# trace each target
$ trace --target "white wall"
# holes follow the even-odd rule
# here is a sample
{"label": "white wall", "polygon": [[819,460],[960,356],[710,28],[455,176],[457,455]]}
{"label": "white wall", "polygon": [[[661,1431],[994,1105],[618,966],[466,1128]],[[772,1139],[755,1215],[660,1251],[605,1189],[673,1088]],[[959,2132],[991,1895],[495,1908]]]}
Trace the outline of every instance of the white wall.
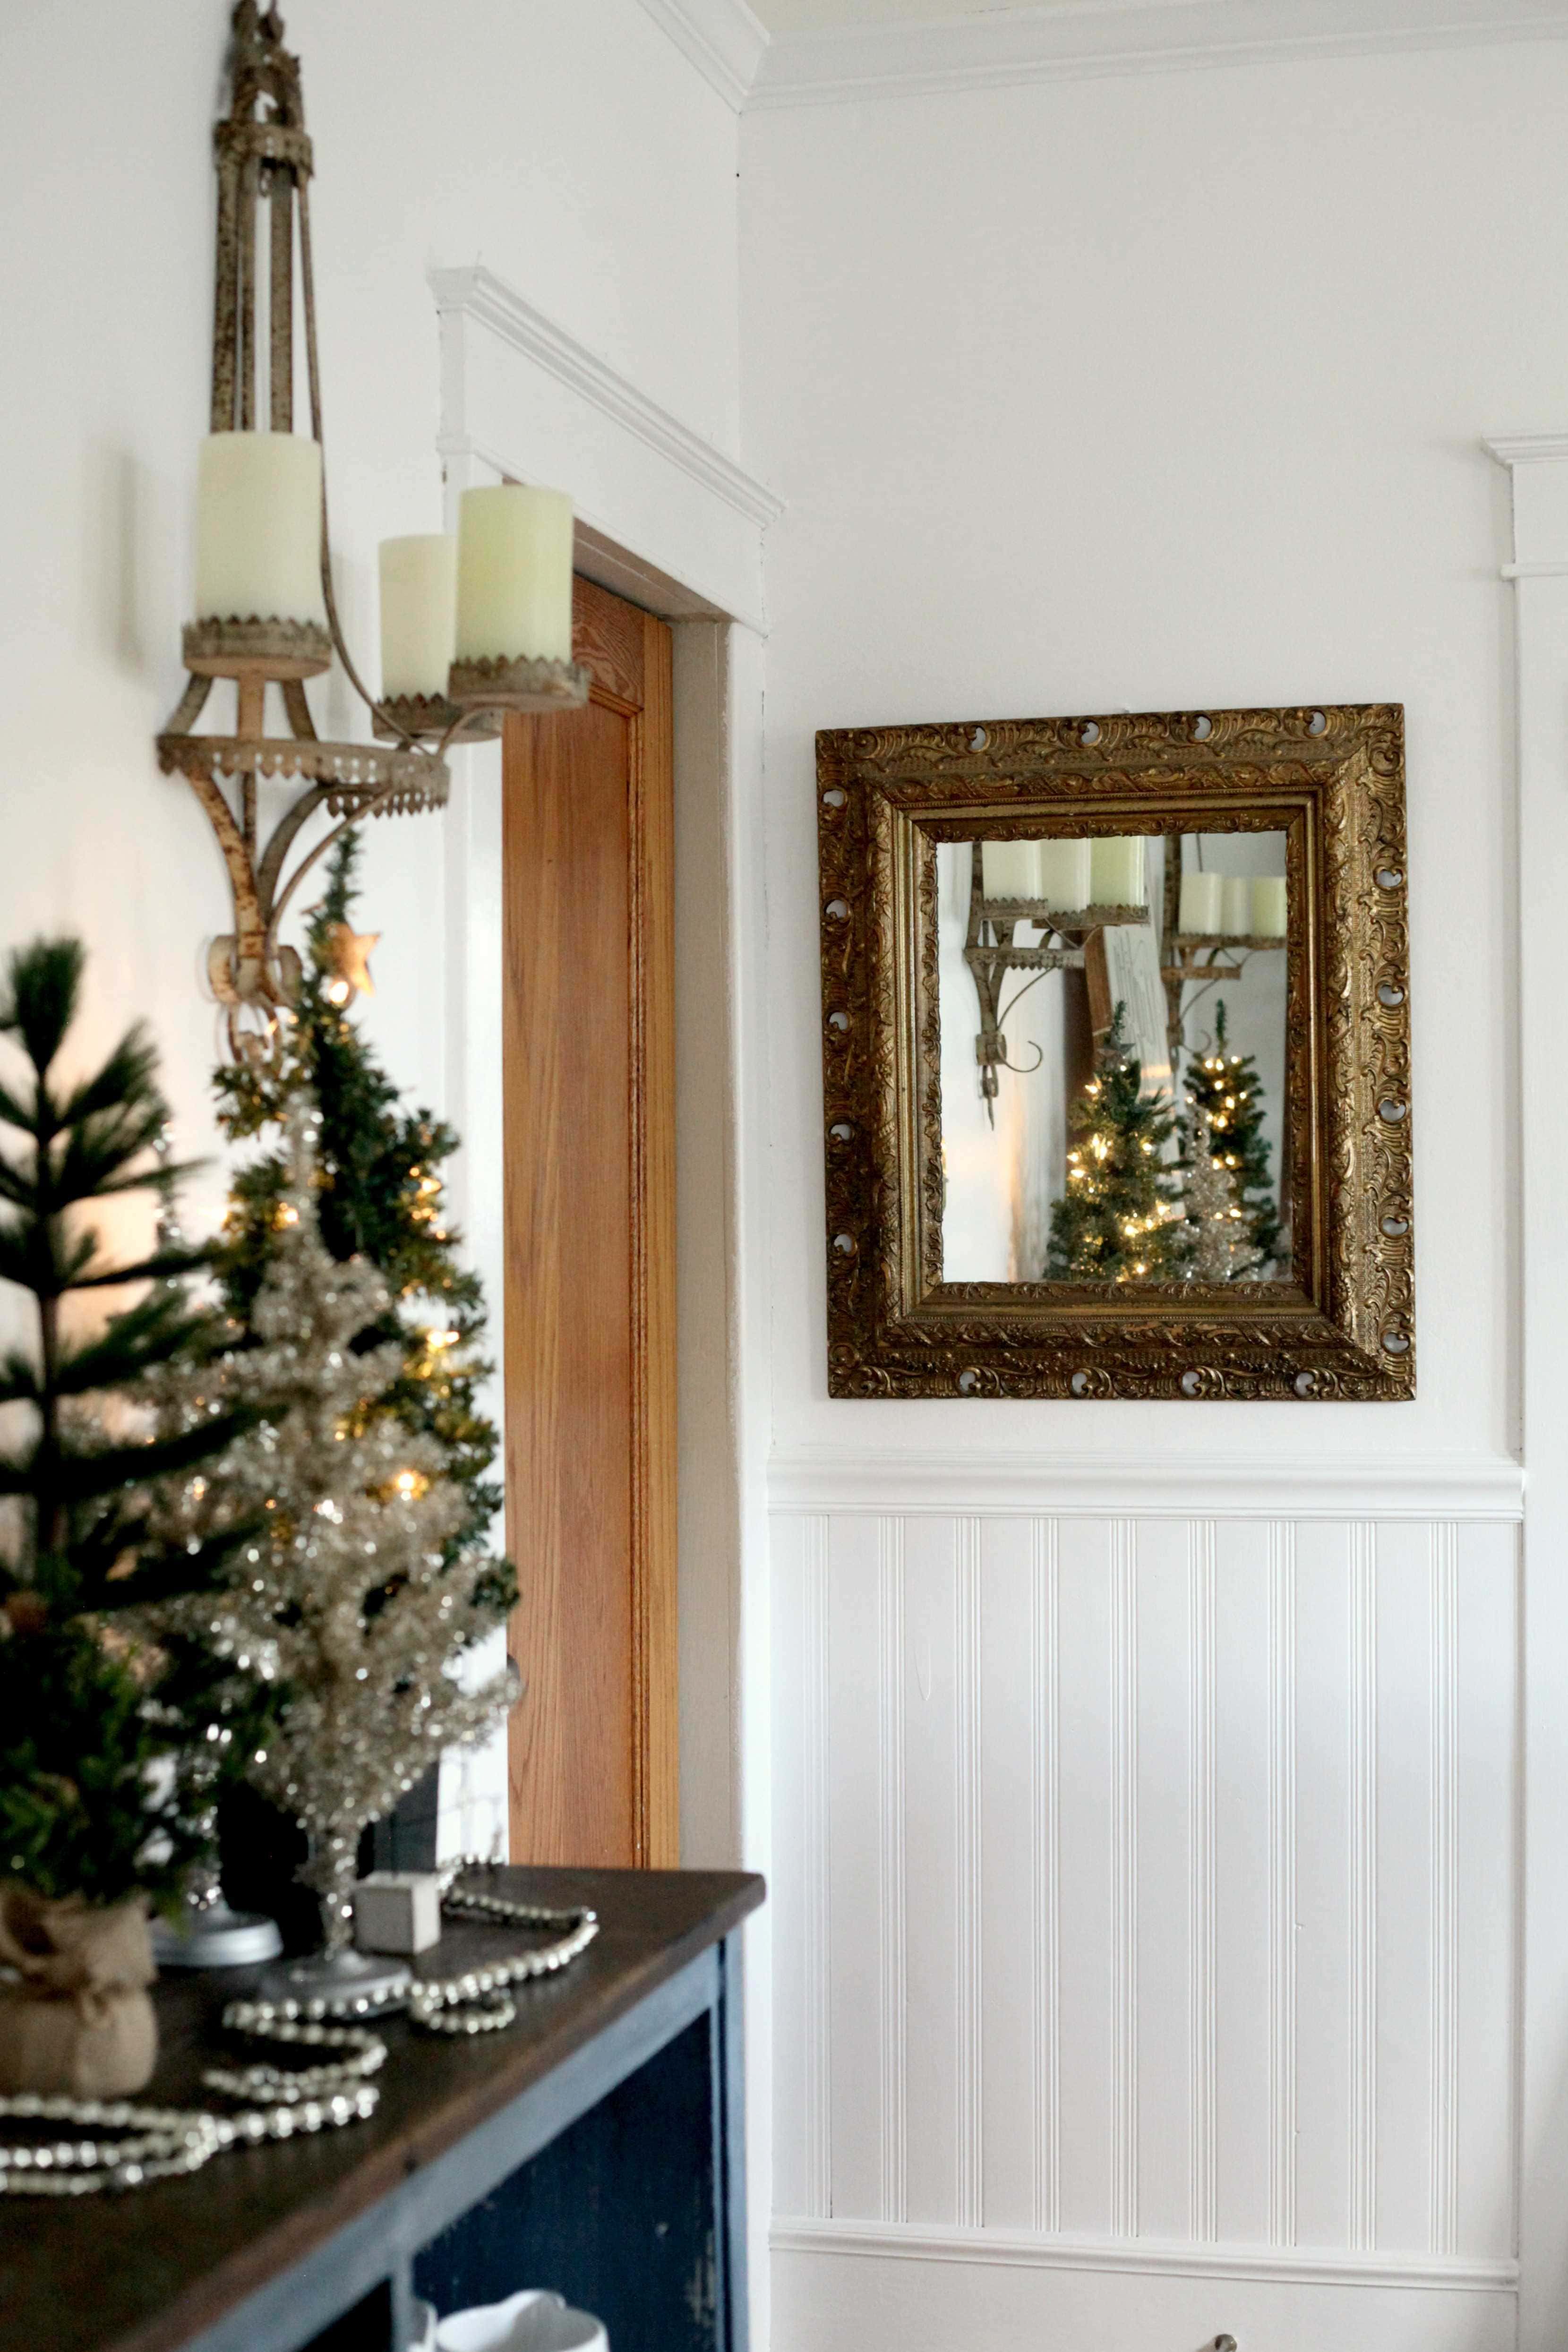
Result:
{"label": "white wall", "polygon": [[[192,492],[197,440],[207,425],[213,269],[211,121],[226,100],[222,68],[229,10],[220,2],[134,17],[108,0],[64,10],[8,9],[0,24],[0,73],[13,99],[0,177],[0,306],[4,310],[7,445],[0,533],[0,688],[8,718],[8,855],[0,872],[0,943],[68,926],[88,940],[92,1031],[145,1014],[161,1041],[183,1150],[215,1151],[207,1085],[218,1039],[198,978],[205,940],[232,924],[219,853],[186,785],[158,775],[151,741],[180,692],[179,627],[188,610]],[[374,680],[375,542],[441,522],[441,352],[428,269],[485,260],[548,318],[704,440],[732,447],[737,429],[735,116],[635,0],[561,8],[542,0],[472,0],[437,15],[402,0],[365,12],[304,0],[287,10],[288,43],[300,54],[318,170],[311,191],[334,550],[345,625]],[[383,934],[364,1024],[399,1084],[464,1121],[474,1093],[447,976],[473,916],[470,835],[493,852],[497,755],[464,755],[452,814],[371,825],[359,921]],[[322,732],[364,734],[363,717],[339,677],[310,689]],[[193,1231],[216,1218],[225,1186],[216,1163],[187,1205]],[[497,1791],[484,1801],[447,1825],[458,1843],[489,1843]],[[455,1197],[466,1222],[499,1190],[458,1167]],[[499,1318],[500,1249],[488,1247],[481,1266]],[[309,428],[302,383],[295,422]]]}
{"label": "white wall", "polygon": [[[817,726],[1046,712],[1395,698],[1408,709],[1418,1139],[1421,1397],[1410,1406],[1338,1409],[1306,1439],[1296,1408],[1214,1407],[1204,1418],[1207,1444],[1492,1454],[1514,1431],[1507,1300],[1510,1223],[1506,604],[1497,576],[1502,488],[1478,440],[1490,418],[1552,414],[1568,360],[1568,314],[1556,295],[1557,235],[1568,199],[1563,51],[1553,45],[1131,79],[755,114],[744,122],[743,290],[747,456],[788,506],[770,541],[769,776],[775,979],[778,1444],[974,1444],[978,1412],[969,1403],[827,1402],[824,1385],[812,732]],[[1191,1444],[1195,1424],[1181,1405],[1050,1407],[986,1404],[997,1442],[1101,1451]]]}
{"label": "white wall", "polygon": [[[767,761],[772,982],[776,1847],[780,2349],[943,2345],[958,2302],[1012,2337],[1178,2351],[1226,2325],[1247,2344],[1511,2341],[1514,1887],[1484,1881],[1496,1855],[1461,1843],[1462,1915],[1503,1940],[1459,1970],[1458,2043],[1437,1993],[1451,1843],[1435,1727],[1457,1704],[1468,1770],[1506,1840],[1521,1794],[1513,1768],[1519,1430],[1514,861],[1504,485],[1479,445],[1496,419],[1555,423],[1568,367],[1559,252],[1568,201],[1568,74],[1553,45],[1156,75],[768,110],[743,122],[742,344],[747,459],[787,500],[770,546]],[[830,1402],[826,1394],[813,730],[865,723],[1389,698],[1408,712],[1420,1396],[1387,1408]],[[1041,1558],[1094,1558],[1063,1667],[1062,1803],[1082,1859],[1057,1960],[1029,1958],[1018,1877],[1030,1865],[1029,1766],[990,1744],[1025,1741],[1011,1687]],[[1043,1984],[1090,2040],[1062,2076],[1061,2212],[1030,2189],[1029,2006]],[[1433,2171],[1443,2068],[1484,2077],[1481,2175]],[[1288,2204],[1265,2198],[1286,2047],[1301,2101],[1327,2101]],[[1306,1528],[1323,1554],[1298,1622],[1317,1647],[1279,1664],[1279,1565]],[[1329,2007],[1269,1974],[1292,1915],[1334,1990]],[[1326,1836],[1311,1916],[1274,1912],[1297,1840]],[[1465,1634],[1458,1699],[1442,1671],[1458,1525]],[[1213,1683],[1205,1679],[1203,1558],[1221,1513]],[[1382,1843],[1325,1827],[1355,1774]],[[1222,1882],[1218,1978],[1205,1974],[1205,1872]],[[1336,2305],[1294,2251],[1311,2243],[1351,2297]],[[1292,1745],[1317,1707],[1331,1726],[1316,1763]],[[993,2045],[993,1997],[1020,2021],[1008,2052]],[[1254,2280],[1229,2300],[1190,2281]]]}
{"label": "white wall", "polygon": [[[0,74],[12,96],[0,179],[0,276],[6,426],[0,575],[0,685],[8,719],[8,854],[0,875],[0,941],[68,924],[89,940],[95,1015],[106,1027],[132,1006],[151,1017],[163,1043],[184,1139],[210,1146],[206,1081],[216,1034],[195,983],[202,941],[229,925],[218,852],[185,785],[158,777],[150,740],[178,697],[196,440],[206,428],[213,267],[211,122],[225,100],[221,70],[228,12],[220,3],[132,14],[110,0],[84,0],[71,9],[9,8],[0,22]],[[440,12],[394,0],[373,13],[302,0],[286,10],[289,46],[300,51],[318,170],[312,191],[331,492],[347,626],[374,665],[374,560],[380,536],[439,526],[438,347],[427,268],[485,258],[553,319],[706,437],[732,446],[736,431],[734,116],[635,0],[472,0]],[[426,817],[374,825],[361,919],[384,934],[367,1023],[398,1079],[439,1103],[443,1087],[443,821]],[[339,730],[363,731],[339,685],[310,689],[320,715]]]}

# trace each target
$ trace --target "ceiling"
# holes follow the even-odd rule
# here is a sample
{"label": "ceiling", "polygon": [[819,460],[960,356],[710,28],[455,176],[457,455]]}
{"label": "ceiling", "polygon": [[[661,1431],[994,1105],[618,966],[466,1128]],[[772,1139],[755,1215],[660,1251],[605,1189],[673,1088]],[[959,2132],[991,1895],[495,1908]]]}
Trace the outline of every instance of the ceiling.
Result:
{"label": "ceiling", "polygon": [[919,21],[940,21],[973,15],[1003,13],[1018,0],[750,0],[754,12],[772,33]]}

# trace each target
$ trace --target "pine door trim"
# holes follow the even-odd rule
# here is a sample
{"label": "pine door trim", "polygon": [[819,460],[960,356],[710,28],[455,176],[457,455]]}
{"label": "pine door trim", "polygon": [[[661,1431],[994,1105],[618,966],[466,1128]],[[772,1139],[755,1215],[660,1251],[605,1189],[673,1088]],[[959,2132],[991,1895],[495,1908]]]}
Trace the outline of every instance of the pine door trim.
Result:
{"label": "pine door trim", "polygon": [[[567,1675],[539,1675],[534,1705],[557,1709],[558,1721],[528,1718],[528,1693],[511,1719],[510,1805],[523,1859],[674,1867],[679,1856],[678,1629],[672,635],[668,625],[579,576],[574,593],[574,657],[591,672],[591,703],[626,723],[626,1096],[623,1126],[627,1153],[626,1288],[631,1426],[625,1634],[630,1666],[625,1789],[629,1791],[630,1851],[589,1853],[557,1850],[568,1832],[570,1774],[595,1769],[585,1722],[575,1749]],[[514,1024],[592,1023],[596,1008],[570,994],[568,971],[545,961],[527,1007],[509,997],[502,1022],[512,1045],[505,1084],[523,1086],[516,1110],[508,1109],[508,1287],[529,1279],[528,1268],[513,1260],[512,1188],[521,1181],[512,1152],[530,1149],[525,1039]],[[572,1567],[557,1541],[536,1571],[534,1615],[530,1619],[529,1531],[521,1524],[514,1534],[522,1591],[514,1644],[526,1662],[562,1615]],[[571,718],[508,721],[504,756],[509,800],[546,758],[541,730],[571,727]],[[561,1469],[548,1451],[530,1456],[512,1506]],[[512,928],[520,917],[510,871],[504,894],[508,992],[516,988]],[[508,1478],[517,1470],[509,1398]],[[548,864],[532,874],[531,887],[547,890]],[[571,1311],[563,1291],[555,1311]]]}

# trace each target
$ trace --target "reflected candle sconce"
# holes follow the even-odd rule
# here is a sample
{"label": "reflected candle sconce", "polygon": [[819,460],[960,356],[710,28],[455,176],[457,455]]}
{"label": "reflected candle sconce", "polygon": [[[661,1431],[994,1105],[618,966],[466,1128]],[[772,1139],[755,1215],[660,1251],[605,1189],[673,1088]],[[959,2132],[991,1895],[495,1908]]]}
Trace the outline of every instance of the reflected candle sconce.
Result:
{"label": "reflected candle sconce", "polygon": [[[1020,996],[1046,971],[1084,969],[1086,940],[1097,929],[1144,920],[1148,903],[1147,853],[1142,835],[984,841],[973,861],[964,960],[974,978],[981,1013],[976,1049],[982,1096],[993,1128],[1001,1070],[1031,1076],[1040,1063],[1019,1066],[1009,1059],[1003,1024]],[[1031,973],[1005,1008],[1001,998],[1009,972]],[[1020,925],[1045,933],[1037,944],[1018,940]]]}
{"label": "reflected candle sconce", "polygon": [[[843,1398],[1405,1401],[1415,1394],[1413,1160],[1403,711],[1377,705],[1110,715],[835,729],[817,735],[827,1394]],[[1173,978],[1165,944],[1274,949],[1286,1047],[1276,1164],[1289,1171],[1289,1262],[1270,1280],[1154,1279],[1124,1287],[1075,1279],[950,1279],[947,1274],[941,852],[973,845],[965,961],[983,994],[982,1074],[1006,1066],[1000,985],[1006,971],[1073,967],[1095,929],[1151,929],[1153,1018]],[[1035,853],[1101,844],[1100,878],[1111,873],[1113,844],[1214,833],[1283,835],[1287,875],[1251,876],[1226,910],[1223,876],[1185,876],[1167,851],[1161,903],[1100,903],[1091,846],[1086,907],[1053,905],[1061,879]],[[1195,879],[1219,895],[1183,909],[1183,882]]]}
{"label": "reflected candle sconce", "polygon": [[[512,484],[463,494],[458,537],[390,541],[382,551],[384,696],[368,692],[344,639],[331,576],[309,191],[314,155],[305,127],[299,59],[285,49],[279,14],[244,0],[234,9],[230,110],[215,127],[218,193],[210,435],[199,453],[195,615],[183,633],[186,688],[156,744],[162,770],[186,777],[208,814],[231,877],[236,929],[211,942],[206,967],[237,1058],[263,1055],[300,980],[299,955],[278,939],[279,922],[305,875],[345,826],[372,816],[440,808],[449,795],[448,749],[497,732],[504,711],[559,712],[586,704],[589,677],[571,658],[573,507],[564,494]],[[325,741],[317,736],[304,687],[329,669],[334,655],[370,714],[377,741]],[[300,788],[262,847],[257,817],[259,779],[296,779]],[[215,681],[237,689],[232,732],[196,731]],[[297,286],[310,431],[293,427]],[[323,807],[338,823],[284,874],[305,824]],[[268,733],[268,688],[280,690],[289,731]],[[266,374],[266,422],[258,402]]]}

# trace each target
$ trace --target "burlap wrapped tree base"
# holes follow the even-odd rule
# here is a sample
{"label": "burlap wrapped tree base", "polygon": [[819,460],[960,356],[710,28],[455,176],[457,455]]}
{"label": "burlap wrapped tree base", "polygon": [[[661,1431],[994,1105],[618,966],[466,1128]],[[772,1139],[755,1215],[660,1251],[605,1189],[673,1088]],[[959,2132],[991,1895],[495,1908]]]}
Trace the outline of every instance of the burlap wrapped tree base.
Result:
{"label": "burlap wrapped tree base", "polygon": [[0,2095],[26,2093],[107,2099],[131,2095],[144,2087],[153,2070],[157,2051],[156,2021],[147,1989],[156,1978],[144,1906],[138,1898],[109,1908],[92,1906],[78,1896],[49,1902],[14,1881],[0,1883],[0,1965],[19,1974],[0,1983]]}

